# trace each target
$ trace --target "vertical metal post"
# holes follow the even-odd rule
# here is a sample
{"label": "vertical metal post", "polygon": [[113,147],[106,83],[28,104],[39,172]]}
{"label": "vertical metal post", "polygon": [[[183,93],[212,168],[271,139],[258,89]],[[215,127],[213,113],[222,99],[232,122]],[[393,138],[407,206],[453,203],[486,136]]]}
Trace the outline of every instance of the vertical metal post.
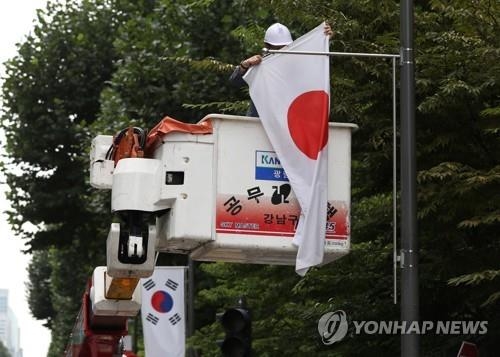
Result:
{"label": "vertical metal post", "polygon": [[[194,310],[195,282],[194,275],[195,271],[194,267],[194,263],[190,255],[188,255],[188,274],[187,272],[188,280],[188,290],[187,288],[188,293],[187,302],[187,314],[188,318],[187,321],[187,337],[193,336],[195,330],[194,317]],[[195,357],[198,355],[194,349],[190,348],[187,355],[191,357]]]}
{"label": "vertical metal post", "polygon": [[[401,154],[401,253],[401,320],[406,323],[407,329],[413,321],[419,321],[418,254],[417,227],[416,196],[416,165],[415,142],[415,87],[413,41],[413,0],[402,0],[400,9],[401,57],[401,128],[400,132]],[[401,339],[401,356],[408,357],[419,357],[419,337],[416,333],[410,334],[403,333]]]}
{"label": "vertical metal post", "polygon": [[392,57],[392,82],[393,118],[393,191],[392,195],[393,205],[393,301],[396,306],[397,303],[397,286],[398,264],[397,239],[397,229],[399,228],[397,222],[397,126],[396,103],[396,58]]}

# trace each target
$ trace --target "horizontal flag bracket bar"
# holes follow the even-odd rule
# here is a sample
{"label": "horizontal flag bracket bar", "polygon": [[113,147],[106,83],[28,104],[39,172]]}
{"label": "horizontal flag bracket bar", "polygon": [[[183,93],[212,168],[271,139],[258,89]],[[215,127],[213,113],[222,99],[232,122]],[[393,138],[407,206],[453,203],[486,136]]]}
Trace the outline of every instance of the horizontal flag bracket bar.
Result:
{"label": "horizontal flag bracket bar", "polygon": [[263,48],[262,50],[264,54],[280,53],[283,54],[307,55],[319,55],[332,56],[355,57],[367,57],[390,58],[399,58],[402,56],[399,54],[395,54],[373,53],[367,53],[345,52],[328,52],[306,51],[298,51],[276,50],[272,50],[267,48]]}

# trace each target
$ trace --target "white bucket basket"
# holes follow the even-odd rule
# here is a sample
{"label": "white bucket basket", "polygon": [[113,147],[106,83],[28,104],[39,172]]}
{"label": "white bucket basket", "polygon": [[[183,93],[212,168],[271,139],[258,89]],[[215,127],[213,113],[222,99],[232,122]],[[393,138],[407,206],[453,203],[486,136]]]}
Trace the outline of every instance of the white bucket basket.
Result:
{"label": "white bucket basket", "polygon": [[[156,204],[161,206],[165,202],[170,202],[170,211],[157,219],[157,251],[190,253],[194,260],[295,265],[297,248],[291,244],[300,212],[300,208],[284,172],[259,120],[255,118],[215,114],[202,119],[213,121],[213,134],[197,135],[182,133],[171,133],[164,137],[164,143],[156,150],[155,159],[162,161],[162,188]],[[350,248],[350,228],[351,134],[358,127],[353,124],[329,123],[328,164],[328,216],[324,263],[330,262],[348,253]]]}

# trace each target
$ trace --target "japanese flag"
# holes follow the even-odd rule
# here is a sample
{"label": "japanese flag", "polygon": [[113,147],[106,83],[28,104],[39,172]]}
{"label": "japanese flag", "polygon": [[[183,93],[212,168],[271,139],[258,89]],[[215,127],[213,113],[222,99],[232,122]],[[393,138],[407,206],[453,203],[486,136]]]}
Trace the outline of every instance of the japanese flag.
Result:
{"label": "japanese flag", "polygon": [[149,278],[141,279],[142,297],[142,304],[141,311],[144,339],[145,357],[181,357],[185,356],[185,314],[184,287],[185,267],[155,267],[153,275]]}
{"label": "japanese flag", "polygon": [[[250,95],[256,107],[263,126],[275,151],[290,181],[301,208],[301,214],[293,241],[298,248],[296,263],[296,272],[303,277],[309,268],[322,263],[326,230],[327,188],[327,151],[330,86],[329,79],[329,57],[324,55],[297,55],[276,53],[265,57],[259,65],[251,68],[243,78],[249,85]],[[312,51],[329,52],[329,38],[324,33],[324,22],[283,49],[289,51]]]}

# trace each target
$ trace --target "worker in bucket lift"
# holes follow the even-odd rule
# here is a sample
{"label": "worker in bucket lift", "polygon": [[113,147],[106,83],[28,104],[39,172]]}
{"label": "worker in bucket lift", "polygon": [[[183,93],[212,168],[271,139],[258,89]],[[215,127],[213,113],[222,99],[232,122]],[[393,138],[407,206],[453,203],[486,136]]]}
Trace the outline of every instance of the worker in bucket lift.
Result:
{"label": "worker in bucket lift", "polygon": [[[280,23],[275,23],[266,30],[264,38],[264,47],[270,50],[278,50],[292,43],[293,41],[290,31],[286,26]],[[243,80],[243,76],[250,67],[260,64],[263,56],[258,54],[250,57],[240,62],[240,63],[234,70],[229,79],[234,85],[241,87],[247,83]],[[251,100],[246,115],[253,117],[258,117],[258,113],[253,102]],[[333,34],[330,24],[326,23],[324,30],[325,35],[331,37]]]}

